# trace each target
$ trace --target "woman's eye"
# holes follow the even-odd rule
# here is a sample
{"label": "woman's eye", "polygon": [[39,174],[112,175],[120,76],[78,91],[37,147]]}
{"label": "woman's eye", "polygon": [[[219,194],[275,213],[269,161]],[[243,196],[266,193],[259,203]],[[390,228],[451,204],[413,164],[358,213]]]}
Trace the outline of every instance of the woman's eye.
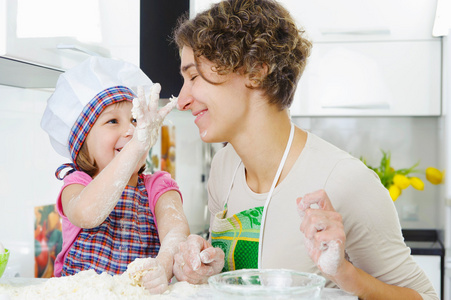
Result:
{"label": "woman's eye", "polygon": [[192,76],[190,80],[192,81],[196,78],[197,78],[198,75],[193,75],[195,76]]}
{"label": "woman's eye", "polygon": [[132,120],[131,118],[131,123],[136,124],[137,122],[137,120],[133,118]]}

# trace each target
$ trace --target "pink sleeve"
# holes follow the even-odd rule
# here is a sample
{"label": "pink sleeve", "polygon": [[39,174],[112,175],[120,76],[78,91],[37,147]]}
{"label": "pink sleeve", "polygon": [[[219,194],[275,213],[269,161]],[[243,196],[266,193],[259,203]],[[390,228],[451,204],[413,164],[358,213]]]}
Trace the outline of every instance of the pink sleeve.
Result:
{"label": "pink sleeve", "polygon": [[75,184],[80,184],[86,186],[93,180],[90,176],[83,172],[76,171],[70,174],[64,178],[64,183],[58,196],[57,201],[56,207],[58,212],[62,219],[62,227],[63,243],[61,252],[57,256],[55,260],[54,267],[54,276],[60,277],[64,261],[69,251],[78,235],[81,230],[82,229],[72,224],[65,215],[63,209],[61,200],[61,196],[62,192],[68,185]]}
{"label": "pink sleeve", "polygon": [[158,200],[160,196],[168,191],[174,190],[179,193],[182,200],[183,201],[182,195],[177,184],[175,180],[172,179],[170,174],[164,171],[158,171],[150,175],[144,175],[144,181],[146,189],[148,194],[149,200],[149,206],[154,217],[155,226],[158,230],[157,223],[155,212],[155,207]]}

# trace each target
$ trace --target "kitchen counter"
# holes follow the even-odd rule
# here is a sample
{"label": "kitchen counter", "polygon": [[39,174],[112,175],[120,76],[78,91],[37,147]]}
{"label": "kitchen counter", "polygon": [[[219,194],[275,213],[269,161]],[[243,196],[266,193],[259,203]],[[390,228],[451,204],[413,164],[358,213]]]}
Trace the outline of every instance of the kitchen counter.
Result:
{"label": "kitchen counter", "polygon": [[[149,299],[224,299],[230,299],[230,296],[222,297],[213,289],[207,284],[197,286],[195,293],[191,292],[188,295],[184,295],[179,293],[173,293],[151,296],[149,296]],[[47,279],[35,278],[13,277],[4,277],[0,279],[0,300],[11,300],[16,299],[2,292],[2,286],[8,285],[6,286],[17,288],[28,287],[45,283]],[[324,288],[321,295],[321,300],[357,300],[358,298],[347,293],[339,289]],[[39,295],[42,299],[46,299],[45,295],[41,294]]]}
{"label": "kitchen counter", "polygon": [[403,229],[402,232],[407,246],[411,248],[411,255],[437,255],[444,256],[445,250],[443,245],[439,238],[436,230],[426,229],[428,230],[420,229]]}
{"label": "kitchen counter", "polygon": [[440,241],[405,241],[407,246],[412,249],[411,250],[412,255],[440,255],[440,256],[444,255],[444,248]]}

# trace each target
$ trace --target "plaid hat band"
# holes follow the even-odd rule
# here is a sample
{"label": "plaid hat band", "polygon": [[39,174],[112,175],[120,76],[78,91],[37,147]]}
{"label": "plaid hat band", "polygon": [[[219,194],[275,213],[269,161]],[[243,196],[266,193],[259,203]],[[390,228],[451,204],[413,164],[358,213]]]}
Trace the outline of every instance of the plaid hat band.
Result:
{"label": "plaid hat band", "polygon": [[99,116],[107,106],[122,101],[132,101],[136,96],[131,89],[123,86],[115,86],[104,90],[96,95],[83,109],[76,121],[70,132],[69,139],[69,149],[73,162],[75,163],[79,152],[90,130]]}

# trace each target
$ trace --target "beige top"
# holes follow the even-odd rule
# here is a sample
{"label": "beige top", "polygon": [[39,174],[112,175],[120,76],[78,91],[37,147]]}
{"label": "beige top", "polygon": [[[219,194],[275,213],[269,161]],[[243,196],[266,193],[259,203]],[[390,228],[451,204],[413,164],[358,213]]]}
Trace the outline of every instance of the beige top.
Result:
{"label": "beige top", "polygon": [[[334,208],[342,215],[346,236],[346,253],[353,264],[383,282],[394,285],[411,288],[417,291],[426,299],[438,299],[431,282],[410,256],[410,249],[405,245],[397,213],[392,200],[376,174],[365,166],[361,161],[314,135],[309,132],[306,145],[289,173],[275,189],[268,210],[263,240],[262,261],[262,268],[284,268],[313,273],[321,273],[309,256],[304,246],[304,237],[299,228],[301,221],[297,211],[296,198],[323,188],[327,193]],[[209,199],[208,203],[212,221],[217,212],[222,211],[234,172],[240,160],[233,147],[229,144],[215,155],[212,163],[208,188]],[[238,170],[229,196],[227,217],[250,208],[264,205],[267,194],[258,194],[252,191],[246,183],[244,166],[242,163]],[[326,287],[335,287],[334,282],[328,281]]]}

